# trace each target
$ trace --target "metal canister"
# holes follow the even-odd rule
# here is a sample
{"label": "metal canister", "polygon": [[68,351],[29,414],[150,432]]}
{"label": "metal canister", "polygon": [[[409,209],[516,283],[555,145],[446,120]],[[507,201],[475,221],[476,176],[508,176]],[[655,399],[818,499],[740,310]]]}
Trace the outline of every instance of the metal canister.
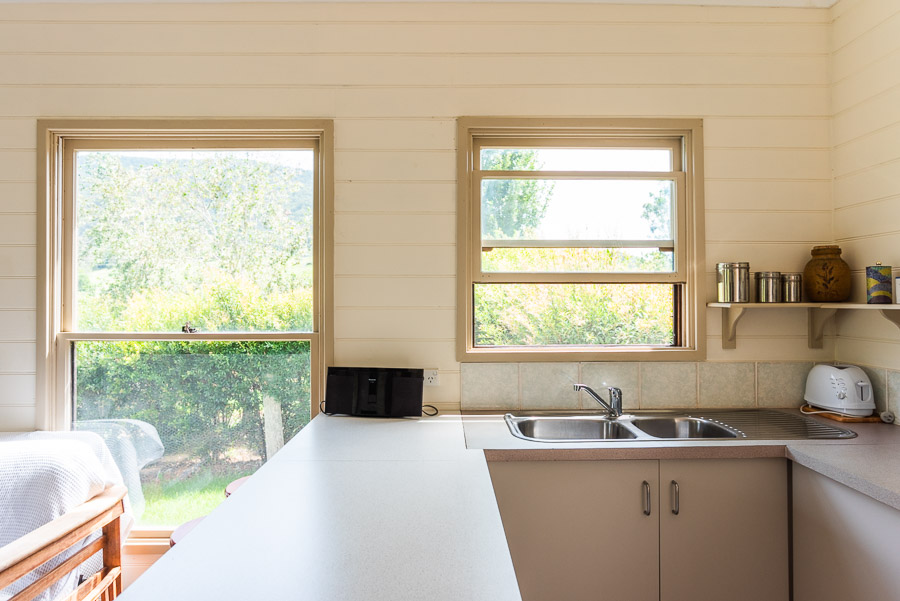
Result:
{"label": "metal canister", "polygon": [[892,270],[891,266],[885,266],[877,261],[875,266],[866,266],[867,296],[867,304],[887,304],[892,303]]}
{"label": "metal canister", "polygon": [[789,303],[797,303],[801,302],[802,286],[802,273],[782,273],[782,302]]}
{"label": "metal canister", "polygon": [[718,302],[730,302],[745,303],[750,301],[749,266],[749,262],[731,262],[729,263],[717,263],[717,293]]}
{"label": "metal canister", "polygon": [[774,303],[781,302],[781,273],[773,271],[764,271],[755,273],[757,288],[757,298],[759,303]]}

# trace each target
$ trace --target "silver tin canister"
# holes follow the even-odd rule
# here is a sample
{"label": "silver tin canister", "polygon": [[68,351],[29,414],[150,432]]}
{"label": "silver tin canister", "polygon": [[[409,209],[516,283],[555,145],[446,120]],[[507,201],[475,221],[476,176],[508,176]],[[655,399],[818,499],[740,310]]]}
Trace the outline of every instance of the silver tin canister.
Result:
{"label": "silver tin canister", "polygon": [[761,303],[774,303],[781,302],[781,273],[772,271],[764,271],[755,273],[757,292],[757,300]]}
{"label": "silver tin canister", "polygon": [[782,302],[789,303],[797,303],[801,302],[802,286],[802,273],[782,273]]}
{"label": "silver tin canister", "polygon": [[750,301],[749,262],[732,262],[730,263],[717,263],[717,294],[718,302],[730,302],[745,303]]}

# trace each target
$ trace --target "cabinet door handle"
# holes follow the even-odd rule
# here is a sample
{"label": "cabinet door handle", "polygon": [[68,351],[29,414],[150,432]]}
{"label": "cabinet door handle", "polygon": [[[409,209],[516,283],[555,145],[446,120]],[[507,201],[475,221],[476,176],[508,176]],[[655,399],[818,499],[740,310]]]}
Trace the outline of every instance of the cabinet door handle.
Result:
{"label": "cabinet door handle", "polygon": [[678,515],[680,511],[680,493],[679,484],[674,480],[671,481],[672,495],[672,514]]}
{"label": "cabinet door handle", "polygon": [[651,495],[650,486],[647,481],[643,481],[642,485],[643,489],[643,513],[647,516],[651,515],[652,508],[651,505]]}

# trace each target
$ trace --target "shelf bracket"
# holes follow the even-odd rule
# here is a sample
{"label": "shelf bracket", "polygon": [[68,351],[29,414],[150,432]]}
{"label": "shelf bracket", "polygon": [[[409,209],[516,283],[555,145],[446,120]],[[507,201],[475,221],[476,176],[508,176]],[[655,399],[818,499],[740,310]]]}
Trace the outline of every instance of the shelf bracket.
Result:
{"label": "shelf bracket", "polygon": [[722,318],[722,349],[736,349],[736,327],[738,322],[744,313],[744,307],[732,306],[723,309]]}
{"label": "shelf bracket", "polygon": [[824,331],[825,325],[837,312],[837,308],[823,307],[817,308],[808,308],[808,347],[811,349],[819,349],[823,348]]}
{"label": "shelf bracket", "polygon": [[884,318],[890,321],[896,325],[900,328],[900,311],[895,311],[882,309],[879,312]]}

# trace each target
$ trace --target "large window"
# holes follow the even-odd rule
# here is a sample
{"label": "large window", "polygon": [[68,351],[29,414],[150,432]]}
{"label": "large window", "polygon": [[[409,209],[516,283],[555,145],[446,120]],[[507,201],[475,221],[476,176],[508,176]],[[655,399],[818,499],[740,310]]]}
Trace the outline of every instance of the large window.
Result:
{"label": "large window", "polygon": [[44,428],[90,430],[104,437],[125,478],[138,527],[164,530],[206,513],[221,500],[227,483],[250,474],[311,419],[321,398],[322,370],[328,359],[325,258],[330,156],[330,123],[301,122],[135,123],[49,122],[41,124],[48,177],[44,198],[42,264],[47,274],[39,360]]}
{"label": "large window", "polygon": [[521,360],[694,359],[702,355],[702,326],[697,305],[702,278],[701,132],[699,121],[584,121],[466,118],[459,123],[459,348],[461,361]]}

